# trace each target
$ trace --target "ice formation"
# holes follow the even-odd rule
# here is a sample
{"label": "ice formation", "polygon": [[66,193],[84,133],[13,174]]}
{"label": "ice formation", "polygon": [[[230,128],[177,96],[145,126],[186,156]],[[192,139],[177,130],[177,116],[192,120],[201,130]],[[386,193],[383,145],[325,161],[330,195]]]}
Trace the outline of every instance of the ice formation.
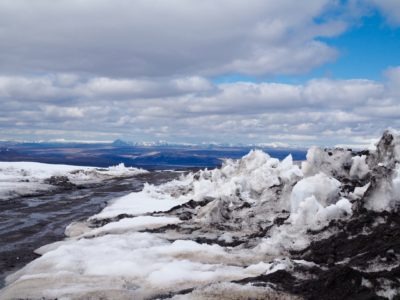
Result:
{"label": "ice formation", "polygon": [[1,299],[25,298],[96,299],[293,299],[314,299],[375,298],[380,297],[392,299],[400,296],[400,212],[400,137],[396,131],[386,131],[374,151],[355,152],[344,149],[327,149],[311,148],[301,168],[288,157],[281,162],[256,149],[239,160],[226,160],[220,169],[202,170],[158,186],[146,184],[141,192],[130,194],[112,201],[103,211],[84,222],[73,223],[66,229],[67,239],[38,249],[40,257],[7,278],[7,285],[0,293]]}
{"label": "ice formation", "polygon": [[78,166],[49,164],[32,162],[0,162],[0,200],[5,200],[17,197],[41,193],[59,188],[70,188],[76,186],[80,186],[96,184],[108,179],[123,177],[129,177],[146,172],[145,170],[125,167],[123,164],[106,168],[84,167]]}

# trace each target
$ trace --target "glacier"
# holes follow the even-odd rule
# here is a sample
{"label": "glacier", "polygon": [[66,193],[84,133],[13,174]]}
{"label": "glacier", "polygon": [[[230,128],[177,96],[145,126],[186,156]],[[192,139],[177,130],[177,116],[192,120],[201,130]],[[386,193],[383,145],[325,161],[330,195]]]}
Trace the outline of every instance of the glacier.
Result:
{"label": "glacier", "polygon": [[74,222],[67,227],[65,240],[43,246],[35,251],[41,256],[7,278],[5,288],[0,291],[0,299],[263,299],[320,299],[371,298],[394,299],[400,295],[400,133],[394,130],[387,130],[374,149],[356,152],[349,149],[322,149],[315,147],[309,149],[306,161],[299,164],[289,156],[281,161],[259,150],[253,150],[239,160],[226,159],[220,168],[183,174],[180,178],[160,185],[146,184],[142,190],[113,200],[99,213],[81,222]]}

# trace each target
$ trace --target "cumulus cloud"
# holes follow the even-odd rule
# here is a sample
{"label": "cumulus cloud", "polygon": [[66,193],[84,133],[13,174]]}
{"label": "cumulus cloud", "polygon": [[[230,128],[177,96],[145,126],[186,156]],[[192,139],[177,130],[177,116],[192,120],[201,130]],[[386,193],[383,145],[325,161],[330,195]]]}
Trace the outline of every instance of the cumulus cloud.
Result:
{"label": "cumulus cloud", "polygon": [[[91,139],[111,139],[116,136],[132,140],[152,140],[161,139],[180,142],[207,142],[214,141],[254,143],[284,142],[292,144],[309,145],[317,142],[326,145],[350,143],[355,145],[354,136],[364,137],[368,141],[389,126],[400,126],[398,107],[400,106],[398,85],[394,84],[398,79],[398,68],[392,68],[386,71],[387,81],[383,82],[361,79],[338,80],[328,79],[314,79],[302,84],[288,84],[269,82],[256,83],[242,82],[214,84],[202,77],[157,78],[144,80],[134,79],[115,79],[104,77],[89,78],[76,76],[65,85],[60,84],[60,75],[45,76],[44,78],[28,78],[18,77],[17,82],[24,82],[18,88],[18,94],[13,96],[13,84],[0,84],[0,98],[5,108],[0,114],[0,126],[4,128],[12,127],[14,131],[5,131],[0,138],[4,139],[9,138],[11,134],[26,139],[27,129],[34,138],[38,134],[33,129],[43,133],[48,127],[58,131],[45,133],[48,139],[60,138],[59,133],[63,131],[62,138],[79,139],[82,135],[76,132],[91,132]],[[46,89],[31,90],[32,85],[45,82]],[[13,82],[16,77],[3,77],[1,82]],[[28,95],[33,92],[28,100],[20,95]]]}
{"label": "cumulus cloud", "polygon": [[77,93],[89,97],[112,97],[112,99],[133,98],[141,97],[146,98],[153,98],[159,96],[163,96],[163,97],[196,92],[206,92],[213,89],[213,84],[206,79],[196,76],[189,77],[160,79],[151,80],[149,79],[116,79],[105,77],[96,77],[82,83],[73,90]]}
{"label": "cumulus cloud", "polygon": [[66,94],[64,93],[60,93],[59,89],[51,78],[45,76],[41,77],[35,77],[29,78],[21,76],[0,76],[0,95],[3,99],[18,100],[36,100],[57,99]]}
{"label": "cumulus cloud", "polygon": [[84,116],[84,109],[77,107],[68,107],[56,106],[52,105],[48,106],[47,105],[42,107],[45,116],[49,118],[49,119],[54,118],[58,121],[59,121],[65,118],[73,118],[71,119],[79,118],[83,118]]}

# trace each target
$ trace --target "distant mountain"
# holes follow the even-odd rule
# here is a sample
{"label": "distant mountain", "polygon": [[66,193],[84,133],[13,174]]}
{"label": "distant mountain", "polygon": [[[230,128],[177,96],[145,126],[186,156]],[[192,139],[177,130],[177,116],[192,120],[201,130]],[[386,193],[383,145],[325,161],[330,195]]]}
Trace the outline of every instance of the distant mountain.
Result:
{"label": "distant mountain", "polygon": [[133,145],[133,143],[124,141],[125,140],[117,139],[114,142],[113,140],[112,146],[115,147],[132,147]]}
{"label": "distant mountain", "polygon": [[103,146],[111,146],[115,148],[146,147],[145,148],[157,147],[172,148],[178,147],[182,148],[209,149],[236,148],[249,148],[247,149],[260,148],[266,150],[270,149],[277,150],[307,150],[306,146],[294,145],[280,142],[262,143],[248,143],[204,142],[195,143],[175,142],[171,142],[163,140],[153,141],[144,141],[134,142],[121,139],[117,139],[112,142],[110,141],[83,141],[75,140],[53,139],[55,140],[43,141],[0,141],[0,147],[6,147],[19,146],[40,148],[41,147],[50,147],[48,146],[56,147],[60,146],[65,147],[88,147],[97,145],[98,147]]}

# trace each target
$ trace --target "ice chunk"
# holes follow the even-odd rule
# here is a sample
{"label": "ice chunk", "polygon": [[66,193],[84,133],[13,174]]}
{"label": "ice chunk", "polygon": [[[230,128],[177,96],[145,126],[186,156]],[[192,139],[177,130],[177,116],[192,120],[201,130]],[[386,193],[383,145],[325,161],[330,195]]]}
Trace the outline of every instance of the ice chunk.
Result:
{"label": "ice chunk", "polygon": [[366,155],[361,155],[363,156],[356,156],[351,159],[353,160],[350,171],[350,176],[353,178],[360,179],[364,179],[366,175],[370,172],[370,170],[366,162]]}
{"label": "ice chunk", "polygon": [[316,175],[302,179],[293,187],[293,189],[290,200],[291,202],[291,212],[296,213],[301,203],[308,198],[313,196],[318,199],[318,202],[324,207],[330,204],[335,203],[338,198],[341,184],[339,181],[322,173],[315,174]]}
{"label": "ice chunk", "polygon": [[379,212],[384,211],[391,211],[397,209],[400,205],[400,163],[397,163],[392,175],[392,176],[387,175],[387,177],[384,177],[377,181],[375,188],[371,192],[369,196],[366,198],[365,208]]}
{"label": "ice chunk", "polygon": [[313,238],[308,233],[308,229],[319,230],[328,225],[331,220],[338,219],[345,219],[351,217],[352,213],[352,205],[347,199],[343,198],[336,203],[323,207],[314,196],[310,196],[300,203],[297,211],[291,214],[288,220],[281,226],[273,228],[269,233],[269,237],[263,239],[254,249],[254,253],[264,253],[265,255],[276,256],[289,255],[290,251],[298,251],[307,247]]}
{"label": "ice chunk", "polygon": [[280,163],[279,160],[272,158],[267,154],[259,150],[253,150],[241,159],[236,161],[230,160],[226,161],[220,170],[215,170],[201,173],[199,180],[193,181],[194,194],[194,199],[198,199],[207,196],[215,197],[230,196],[234,197],[239,193],[247,200],[259,200],[264,191],[274,186],[282,183],[282,181],[286,182],[298,180],[302,175],[300,169],[294,165],[290,156]]}
{"label": "ice chunk", "polygon": [[317,229],[321,228],[325,225],[331,220],[351,216],[352,212],[352,205],[348,200],[344,198],[340,199],[337,203],[326,206],[328,207],[323,207],[314,196],[310,197],[301,202],[297,212],[291,215],[290,219],[294,226],[304,226],[308,228]]}
{"label": "ice chunk", "polygon": [[311,176],[321,172],[325,173],[329,176],[338,177],[348,177],[348,169],[352,163],[352,154],[350,150],[338,149],[326,150],[316,147],[311,147],[307,153],[307,160],[304,162],[302,162],[302,170],[305,176]]}
{"label": "ice chunk", "polygon": [[383,165],[391,167],[396,163],[400,162],[400,132],[393,129],[390,129],[385,131],[382,137],[377,144],[375,155],[376,163],[380,163]]}
{"label": "ice chunk", "polygon": [[[200,171],[194,174],[190,174],[178,180],[158,186],[146,184],[143,191],[125,196],[114,201],[100,213],[93,217],[98,219],[111,218],[123,214],[130,214],[135,215],[157,211],[166,211],[174,206],[182,204],[191,200],[200,201],[207,197],[230,200],[227,202],[244,202],[270,201],[276,194],[271,189],[282,184],[287,189],[283,190],[282,200],[273,205],[282,205],[276,208],[287,209],[288,196],[294,183],[302,177],[302,173],[298,166],[294,165],[291,156],[286,157],[282,162],[259,150],[252,150],[240,160],[226,160],[220,169]],[[223,203],[213,203],[203,210],[207,214],[212,211],[219,217],[222,208],[227,206]],[[210,216],[206,217],[212,222]]]}
{"label": "ice chunk", "polygon": [[354,200],[361,199],[370,186],[371,185],[369,181],[367,184],[361,187],[355,187],[355,188],[353,192],[349,194],[349,197]]}

